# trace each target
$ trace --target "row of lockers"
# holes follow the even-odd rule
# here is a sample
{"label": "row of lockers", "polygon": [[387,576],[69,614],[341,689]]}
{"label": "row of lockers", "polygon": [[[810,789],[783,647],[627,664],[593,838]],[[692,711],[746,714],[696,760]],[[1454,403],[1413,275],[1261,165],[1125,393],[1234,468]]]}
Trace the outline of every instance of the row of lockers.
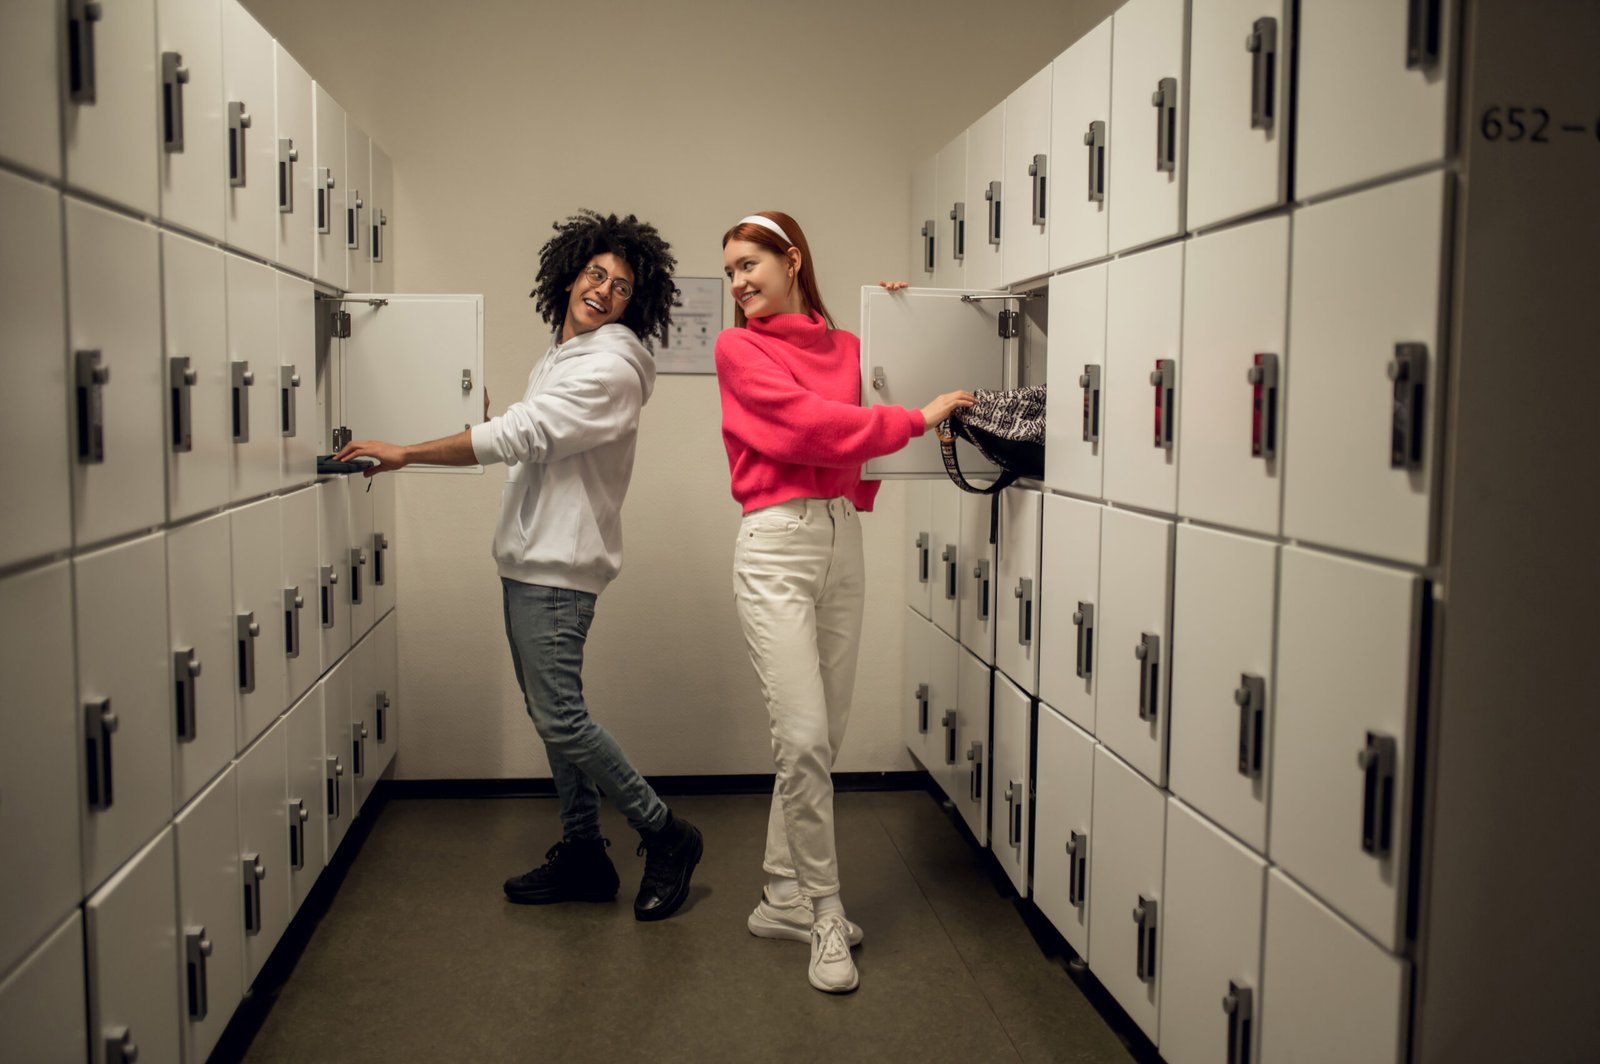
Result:
{"label": "row of lockers", "polygon": [[0,19],[0,159],[151,219],[216,241],[339,289],[385,291],[392,288],[393,168],[387,155],[236,0],[120,0],[108,4],[75,0],[22,0],[6,4]]}
{"label": "row of lockers", "polygon": [[[119,868],[342,659],[395,604],[396,575],[391,546],[394,512],[392,488],[378,479],[339,478],[0,578],[0,627],[9,634],[0,663],[18,705],[32,708],[4,720],[5,801],[0,807],[0,844],[11,858],[0,872],[0,907],[8,914],[0,940],[0,972],[7,968],[70,908],[116,875]],[[384,707],[393,699],[393,681],[372,685],[365,666],[346,673],[359,688],[328,719],[348,738],[353,727],[362,743],[375,730],[386,750],[394,747]]]}
{"label": "row of lockers", "polygon": [[1130,0],[912,172],[912,254],[922,281],[937,287],[993,288],[1018,282],[1297,201],[1303,202],[1442,161],[1450,150],[1451,4],[1420,0]]}
{"label": "row of lockers", "polygon": [[[396,620],[390,612],[313,687],[82,902],[53,913],[37,947],[0,978],[0,1058],[21,1061],[205,1061],[244,995],[338,847],[394,752],[398,725]],[[7,938],[17,912],[7,905]]]}

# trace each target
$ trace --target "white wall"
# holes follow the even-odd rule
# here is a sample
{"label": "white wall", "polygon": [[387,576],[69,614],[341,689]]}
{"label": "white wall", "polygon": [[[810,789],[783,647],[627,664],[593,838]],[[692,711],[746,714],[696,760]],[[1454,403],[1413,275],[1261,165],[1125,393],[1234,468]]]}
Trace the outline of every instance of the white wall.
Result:
{"label": "white wall", "polygon": [[[397,184],[391,236],[398,291],[483,293],[486,297],[486,375],[496,411],[518,395],[549,337],[527,297],[550,223],[579,207],[639,214],[672,241],[683,276],[721,276],[720,234],[742,214],[761,209],[784,209],[806,226],[826,301],[841,328],[858,327],[860,285],[909,274],[909,171],[1113,10],[1115,0],[1017,0],[1003,9],[953,0],[864,4],[835,0],[582,3],[246,0],[251,11],[394,159]],[[739,510],[729,494],[714,378],[662,376],[644,415],[633,483],[624,513],[625,570],[600,599],[585,670],[589,705],[645,774],[759,773],[771,770],[765,713],[734,613],[729,569]],[[498,581],[488,551],[505,469],[478,476],[398,474],[402,739],[395,774],[412,779],[548,776],[542,750],[524,712],[504,641]],[[869,596],[854,712],[839,771],[910,769],[900,738],[903,491],[891,483],[866,521]]]}

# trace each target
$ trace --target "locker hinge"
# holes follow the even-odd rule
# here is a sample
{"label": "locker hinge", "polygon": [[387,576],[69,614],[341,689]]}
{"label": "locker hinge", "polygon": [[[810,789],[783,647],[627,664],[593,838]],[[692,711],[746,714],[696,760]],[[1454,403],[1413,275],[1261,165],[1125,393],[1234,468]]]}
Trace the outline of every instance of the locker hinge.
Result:
{"label": "locker hinge", "polygon": [[341,309],[335,309],[330,312],[331,330],[333,338],[348,338],[351,334],[351,316],[348,312]]}
{"label": "locker hinge", "polygon": [[332,439],[332,452],[336,454],[346,445],[352,441],[353,437],[352,431],[347,426],[339,426],[333,430]]}
{"label": "locker hinge", "polygon": [[1004,309],[999,312],[998,319],[998,334],[1000,338],[1005,339],[1015,338],[1018,334],[1018,324],[1019,312],[1011,309]]}

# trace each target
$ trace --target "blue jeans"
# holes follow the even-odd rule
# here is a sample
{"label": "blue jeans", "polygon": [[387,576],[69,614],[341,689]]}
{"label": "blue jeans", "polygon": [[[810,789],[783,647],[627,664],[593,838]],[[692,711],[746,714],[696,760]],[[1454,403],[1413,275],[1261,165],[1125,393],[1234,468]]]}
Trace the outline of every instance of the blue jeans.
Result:
{"label": "blue jeans", "polygon": [[669,810],[642,776],[632,767],[614,739],[589,715],[583,695],[581,674],[585,641],[593,619],[596,596],[585,592],[502,579],[506,629],[516,676],[524,695],[527,711],[544,743],[560,804],[564,836],[569,839],[599,838],[599,793],[603,791],[636,831],[656,830],[665,825]]}

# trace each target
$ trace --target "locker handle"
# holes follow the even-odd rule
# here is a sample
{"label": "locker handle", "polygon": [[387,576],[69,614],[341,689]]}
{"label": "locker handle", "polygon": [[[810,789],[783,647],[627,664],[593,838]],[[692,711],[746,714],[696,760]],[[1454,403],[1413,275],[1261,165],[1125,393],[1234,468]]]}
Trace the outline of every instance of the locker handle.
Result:
{"label": "locker handle", "polygon": [[958,714],[956,710],[948,709],[941,719],[942,726],[946,733],[946,765],[954,765],[956,761],[956,738]]}
{"label": "locker handle", "polygon": [[363,593],[361,571],[366,564],[367,559],[364,551],[353,546],[350,550],[350,569],[351,573],[350,600],[352,604],[360,605],[363,601]]}
{"label": "locker handle", "polygon": [[915,542],[915,547],[918,557],[918,583],[928,583],[931,577],[931,538],[928,532],[919,532]]}
{"label": "locker handle", "polygon": [[111,378],[111,369],[105,363],[100,349],[75,351],[78,454],[79,464],[102,464],[105,459],[105,411],[104,388]]}
{"label": "locker handle", "polygon": [[1083,442],[1098,443],[1100,439],[1101,425],[1101,402],[1102,398],[1101,366],[1093,364],[1086,364],[1078,379],[1079,385],[1083,391],[1082,438]]}
{"label": "locker handle", "polygon": [[1034,580],[1027,578],[1020,578],[1017,586],[1014,590],[1014,596],[1019,602],[1017,643],[1023,646],[1030,646],[1033,641],[1033,624]]}
{"label": "locker handle", "polygon": [[1072,621],[1076,629],[1076,663],[1075,674],[1079,679],[1091,679],[1093,667],[1094,607],[1093,603],[1080,600],[1072,616]]}
{"label": "locker handle", "polygon": [[1137,946],[1136,971],[1139,982],[1154,983],[1156,968],[1156,942],[1158,901],[1141,894],[1138,898],[1138,904],[1133,910],[1133,918],[1138,927],[1136,942]]}
{"label": "locker handle", "polygon": [[375,721],[376,741],[380,744],[386,743],[386,734],[387,712],[392,703],[385,691],[378,691],[375,700]]}
{"label": "locker handle", "polygon": [[133,1039],[131,1030],[126,1024],[105,1028],[104,1053],[106,1064],[136,1064],[139,1056],[138,1044]]}
{"label": "locker handle", "polygon": [[988,242],[991,246],[998,247],[1001,243],[1001,181],[991,181],[985,193],[985,199],[987,203],[988,225]]}
{"label": "locker handle", "polygon": [[278,213],[294,213],[293,193],[293,164],[298,161],[298,151],[291,138],[280,138],[278,144]]}
{"label": "locker handle", "polygon": [[1072,830],[1066,846],[1066,852],[1069,858],[1069,872],[1068,895],[1069,905],[1076,909],[1081,908],[1086,900],[1086,877],[1089,839],[1087,834]]}
{"label": "locker handle", "polygon": [[352,755],[352,769],[354,777],[358,779],[363,779],[365,774],[364,749],[364,742],[367,736],[367,730],[361,722],[353,722],[351,727]]}
{"label": "locker handle", "polygon": [[326,565],[320,567],[320,604],[321,628],[330,629],[335,625],[334,612],[336,600],[334,589],[338,581],[338,574],[334,566]]}
{"label": "locker handle", "polygon": [[358,190],[352,189],[347,196],[346,227],[347,249],[359,249],[359,212],[364,207],[364,203]]}
{"label": "locker handle", "polygon": [[253,611],[236,614],[236,635],[238,658],[238,686],[241,693],[254,693],[256,685],[256,665],[255,643],[260,634],[260,626]]}
{"label": "locker handle", "polygon": [[233,442],[238,443],[248,442],[250,438],[250,410],[247,390],[255,384],[254,372],[250,370],[248,361],[235,360],[231,362],[231,418]]}
{"label": "locker handle", "polygon": [[172,451],[179,453],[193,452],[192,388],[198,381],[198,372],[192,367],[190,358],[186,356],[176,356],[169,359],[170,417],[171,436],[169,441]]}
{"label": "locker handle", "polygon": [[925,734],[929,729],[929,698],[930,692],[928,683],[919,683],[913,695],[918,707],[918,733]]}
{"label": "locker handle", "polygon": [[304,600],[297,585],[283,589],[283,603],[285,615],[285,656],[291,659],[299,657],[301,647],[300,624],[300,613],[304,606]]}
{"label": "locker handle", "polygon": [[230,101],[228,108],[228,129],[229,183],[230,187],[246,187],[247,182],[246,159],[246,131],[252,126],[252,117],[245,109],[245,104],[240,101]]}
{"label": "locker handle", "polygon": [[1392,828],[1395,793],[1395,778],[1397,743],[1393,737],[1367,731],[1364,747],[1358,752],[1357,762],[1363,773],[1362,830],[1362,851],[1382,859],[1392,854]]}
{"label": "locker handle", "polygon": [[965,202],[955,202],[949,214],[949,218],[953,224],[953,237],[952,244],[954,261],[961,263],[964,259],[965,235]]}
{"label": "locker handle", "polygon": [[1031,225],[1040,226],[1046,225],[1047,205],[1047,156],[1043,154],[1035,154],[1028,170],[1032,187],[1032,208]]}
{"label": "locker handle", "polygon": [[193,647],[177,649],[174,653],[174,686],[176,709],[176,737],[179,742],[193,742],[197,737],[197,687],[195,680],[201,675],[202,667]]}
{"label": "locker handle", "polygon": [[96,0],[68,0],[67,40],[69,71],[69,97],[72,103],[93,105],[97,102],[96,64],[94,25],[102,19],[102,4]]}
{"label": "locker handle", "polygon": [[168,153],[182,153],[185,149],[183,93],[182,86],[190,82],[190,71],[184,66],[181,54],[173,50],[162,53],[163,148]]}
{"label": "locker handle", "polygon": [[389,545],[385,532],[375,532],[373,538],[373,586],[380,586],[386,584],[386,556]]}
{"label": "locker handle", "polygon": [[1431,71],[1437,66],[1440,57],[1441,19],[1441,6],[1439,0],[1409,0],[1407,20],[1406,65],[1407,70]]}
{"label": "locker handle", "polygon": [[1277,51],[1277,19],[1270,17],[1256,19],[1246,41],[1246,50],[1251,54],[1252,76],[1250,128],[1270,132],[1274,128]]}
{"label": "locker handle", "polygon": [[188,1018],[195,1021],[204,1020],[208,1013],[208,996],[207,959],[213,954],[213,943],[207,936],[205,926],[186,928],[185,933],[187,1000],[187,1010]]}
{"label": "locker handle", "polygon": [[289,799],[288,804],[288,815],[290,854],[290,869],[297,871],[304,869],[305,859],[304,845],[305,837],[305,825],[309,816],[303,799]]}
{"label": "locker handle", "polygon": [[261,894],[266,872],[259,853],[247,853],[242,855],[243,885],[245,899],[245,934],[250,935],[259,934],[262,928],[261,909]]}
{"label": "locker handle", "polygon": [[1251,988],[1229,980],[1229,992],[1222,1000],[1222,1007],[1228,1018],[1227,1052],[1226,1059],[1227,1064],[1249,1064],[1251,1057],[1253,1010],[1253,992]]}
{"label": "locker handle", "polygon": [[1022,784],[1018,781],[1012,780],[1007,783],[1005,795],[1008,806],[1008,843],[1012,848],[1020,851],[1022,832],[1022,814],[1024,807],[1024,792]]}
{"label": "locker handle", "polygon": [[947,544],[941,552],[941,559],[945,564],[945,599],[950,600],[955,600],[958,594],[957,579],[957,547],[953,544]]}
{"label": "locker handle", "polygon": [[1239,733],[1237,766],[1239,774],[1251,779],[1260,779],[1262,771],[1265,702],[1265,681],[1263,677],[1250,674],[1241,674],[1240,685],[1234,693],[1234,700],[1239,709]]}
{"label": "locker handle", "polygon": [[118,718],[111,708],[110,698],[92,700],[84,704],[87,804],[91,811],[102,811],[110,809],[113,803],[113,764],[112,737],[118,728]]}
{"label": "locker handle", "polygon": [[1390,447],[1390,468],[1416,470],[1422,467],[1427,365],[1427,345],[1420,343],[1408,342],[1395,344],[1393,360],[1387,366],[1387,375],[1392,384]]}
{"label": "locker handle", "polygon": [[302,380],[295,365],[280,366],[280,435],[285,438],[297,437],[297,408],[294,398],[294,390],[301,388]]}
{"label": "locker handle", "polygon": [[986,622],[990,619],[991,582],[992,562],[986,558],[980,560],[974,569],[973,575],[978,585],[978,592],[976,606],[976,618],[981,622]]}
{"label": "locker handle", "polygon": [[1154,388],[1154,446],[1159,449],[1171,450],[1174,440],[1176,374],[1175,359],[1158,359],[1149,377],[1150,382]]}
{"label": "locker handle", "polygon": [[371,239],[372,261],[379,264],[383,261],[382,242],[382,232],[387,223],[386,212],[379,206],[371,228]]}
{"label": "locker handle", "polygon": [[924,222],[920,231],[923,243],[923,266],[924,272],[931,275],[935,271],[936,265],[935,240],[935,222],[930,219]]}
{"label": "locker handle", "polygon": [[343,775],[343,767],[339,757],[335,755],[327,755],[325,759],[327,770],[325,779],[327,790],[327,797],[326,806],[328,819],[338,819],[341,814],[341,796],[339,781]]}
{"label": "locker handle", "polygon": [[1252,388],[1251,422],[1251,456],[1269,460],[1276,458],[1278,429],[1277,422],[1279,382],[1279,359],[1275,353],[1256,353],[1245,377]]}
{"label": "locker handle", "polygon": [[1105,202],[1106,160],[1105,121],[1091,121],[1082,141],[1088,149],[1088,202]]}
{"label": "locker handle", "polygon": [[1152,104],[1157,110],[1157,138],[1156,171],[1175,174],[1176,166],[1177,120],[1177,80],[1168,76],[1159,80],[1157,88],[1152,95]]}
{"label": "locker handle", "polygon": [[977,802],[982,800],[983,794],[983,745],[981,741],[974,740],[968,750],[965,758],[972,763],[970,796],[972,801]]}
{"label": "locker handle", "polygon": [[331,191],[336,185],[330,168],[320,166],[316,171],[314,188],[316,193],[315,208],[316,233],[321,234],[331,233],[330,205]]}
{"label": "locker handle", "polygon": [[1138,715],[1140,720],[1154,722],[1158,717],[1160,672],[1160,635],[1146,632],[1141,634],[1140,642],[1135,646],[1135,656],[1140,663],[1140,678]]}

